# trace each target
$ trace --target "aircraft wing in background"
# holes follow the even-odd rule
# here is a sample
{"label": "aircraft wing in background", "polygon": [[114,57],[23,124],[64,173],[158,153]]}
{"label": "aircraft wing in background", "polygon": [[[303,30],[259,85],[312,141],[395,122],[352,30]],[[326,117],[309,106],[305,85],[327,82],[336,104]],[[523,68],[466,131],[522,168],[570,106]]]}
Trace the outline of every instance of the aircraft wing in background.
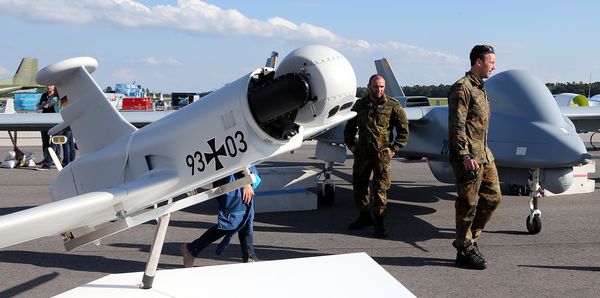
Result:
{"label": "aircraft wing in background", "polygon": [[[60,113],[14,113],[12,114],[0,114],[0,131],[38,131],[47,130],[64,121]],[[144,112],[122,112],[120,113],[124,118],[127,121],[137,128],[143,127],[175,111],[170,110],[168,111]]]}
{"label": "aircraft wing in background", "polygon": [[560,109],[563,115],[567,117],[571,121],[575,127],[578,133],[595,132],[600,130],[600,106],[568,106],[570,107],[561,106]]}
{"label": "aircraft wing in background", "polygon": [[22,59],[20,64],[15,73],[14,76],[0,80],[0,95],[23,89],[41,88],[46,87],[40,85],[35,82],[35,75],[38,70],[38,60],[34,58],[27,57]]}
{"label": "aircraft wing in background", "polygon": [[578,133],[596,132],[600,130],[600,106],[597,101],[599,95],[589,98],[583,95],[574,93],[562,93],[554,95],[554,98],[558,105],[562,113],[572,121]]}

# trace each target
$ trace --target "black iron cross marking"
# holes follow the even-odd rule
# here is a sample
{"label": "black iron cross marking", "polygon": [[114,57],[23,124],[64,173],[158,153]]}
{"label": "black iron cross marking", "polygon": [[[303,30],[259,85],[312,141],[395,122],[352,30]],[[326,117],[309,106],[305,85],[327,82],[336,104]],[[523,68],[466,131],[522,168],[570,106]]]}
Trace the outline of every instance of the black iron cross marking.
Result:
{"label": "black iron cross marking", "polygon": [[219,156],[227,156],[224,146],[225,145],[221,145],[218,150],[216,150],[215,146],[215,138],[214,138],[207,141],[212,151],[212,153],[204,153],[205,158],[207,162],[207,164],[210,164],[213,159],[215,160],[215,171],[217,171],[223,168],[223,166],[219,159]]}

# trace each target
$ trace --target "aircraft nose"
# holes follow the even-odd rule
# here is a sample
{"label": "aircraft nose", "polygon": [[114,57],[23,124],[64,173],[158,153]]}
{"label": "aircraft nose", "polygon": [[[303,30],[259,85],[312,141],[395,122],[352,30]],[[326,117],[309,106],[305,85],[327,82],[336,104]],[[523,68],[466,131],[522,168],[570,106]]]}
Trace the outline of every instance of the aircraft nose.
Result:
{"label": "aircraft nose", "polygon": [[570,139],[563,143],[563,147],[565,147],[561,150],[562,159],[563,163],[568,164],[576,165],[581,164],[587,164],[588,160],[592,159],[592,155],[588,152],[578,134],[574,134],[573,138]]}
{"label": "aircraft nose", "polygon": [[581,160],[582,162],[588,160],[590,160],[594,158],[593,155],[587,152],[583,154],[581,154]]}
{"label": "aircraft nose", "polygon": [[591,154],[588,153],[583,142],[578,134],[574,130],[570,130],[568,134],[564,135],[559,134],[557,138],[558,142],[560,143],[562,148],[554,148],[562,157],[562,161],[565,163],[572,163],[573,165],[582,164],[587,164],[586,159],[591,159]]}

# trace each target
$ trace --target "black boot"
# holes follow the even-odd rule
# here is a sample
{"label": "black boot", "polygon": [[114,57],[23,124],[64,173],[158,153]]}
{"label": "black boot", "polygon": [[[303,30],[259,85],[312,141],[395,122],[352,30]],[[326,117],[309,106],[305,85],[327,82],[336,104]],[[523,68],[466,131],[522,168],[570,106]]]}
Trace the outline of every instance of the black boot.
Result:
{"label": "black boot", "polygon": [[387,238],[388,234],[386,230],[385,231],[384,223],[385,213],[384,213],[380,215],[374,215],[375,220],[374,231],[374,236],[378,238]]}
{"label": "black boot", "polygon": [[369,226],[373,225],[373,220],[371,217],[370,213],[367,211],[362,211],[364,212],[360,212],[359,216],[356,220],[349,224],[348,229],[351,230],[356,230],[360,229],[365,226]]}
{"label": "black boot", "polygon": [[461,248],[457,248],[457,255],[456,259],[455,264],[459,267],[470,269],[475,269],[482,270],[487,267],[487,263],[485,259],[481,254],[478,249],[477,245],[470,245],[469,247]]}

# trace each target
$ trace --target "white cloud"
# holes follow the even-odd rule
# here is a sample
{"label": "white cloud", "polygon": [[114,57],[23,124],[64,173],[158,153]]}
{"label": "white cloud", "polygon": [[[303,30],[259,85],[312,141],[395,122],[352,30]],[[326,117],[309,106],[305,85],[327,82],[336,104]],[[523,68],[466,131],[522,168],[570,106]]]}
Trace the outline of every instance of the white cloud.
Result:
{"label": "white cloud", "polygon": [[1,66],[0,67],[0,77],[2,77],[7,74],[9,73],[7,69]]}
{"label": "white cloud", "polygon": [[131,82],[135,80],[138,76],[134,74],[134,71],[130,69],[126,68],[119,68],[114,71],[112,75],[113,78],[127,82]]}
{"label": "white cloud", "polygon": [[418,61],[433,64],[437,64],[441,62],[457,65],[461,65],[464,61],[454,55],[425,49],[417,46],[402,43],[394,41],[369,45],[368,48],[382,52],[396,52],[396,54],[418,60]]}
{"label": "white cloud", "polygon": [[149,57],[144,59],[143,58],[142,62],[150,65],[166,65],[173,66],[182,65],[182,63],[176,59],[172,58],[163,59],[159,59],[154,57]]}
{"label": "white cloud", "polygon": [[165,76],[162,72],[155,70],[151,72],[151,76],[154,78],[159,79],[164,79],[165,77]]}
{"label": "white cloud", "polygon": [[226,9],[198,0],[179,0],[173,5],[156,5],[149,7],[138,2],[130,0],[48,0],[44,1],[30,0],[0,0],[0,9],[3,13],[15,15],[31,21],[40,21],[62,23],[75,23],[79,24],[94,23],[107,24],[126,27],[153,27],[187,31],[191,33],[222,36],[248,36],[323,44],[350,51],[374,51],[384,54],[406,55],[410,59],[434,63],[446,63],[457,64],[461,62],[453,55],[429,50],[395,41],[385,43],[373,44],[365,40],[358,40],[341,37],[329,29],[306,23],[297,24],[280,17],[273,17],[266,20],[251,19],[235,9]]}
{"label": "white cloud", "polygon": [[497,53],[501,53],[505,54],[516,53],[520,52],[529,48],[530,47],[526,44],[513,42],[494,42],[494,47]]}
{"label": "white cloud", "polygon": [[294,30],[298,30],[298,26],[292,22],[287,20],[280,17],[274,17],[267,20],[267,22],[271,24],[273,26],[284,28],[286,28],[293,31]]}

